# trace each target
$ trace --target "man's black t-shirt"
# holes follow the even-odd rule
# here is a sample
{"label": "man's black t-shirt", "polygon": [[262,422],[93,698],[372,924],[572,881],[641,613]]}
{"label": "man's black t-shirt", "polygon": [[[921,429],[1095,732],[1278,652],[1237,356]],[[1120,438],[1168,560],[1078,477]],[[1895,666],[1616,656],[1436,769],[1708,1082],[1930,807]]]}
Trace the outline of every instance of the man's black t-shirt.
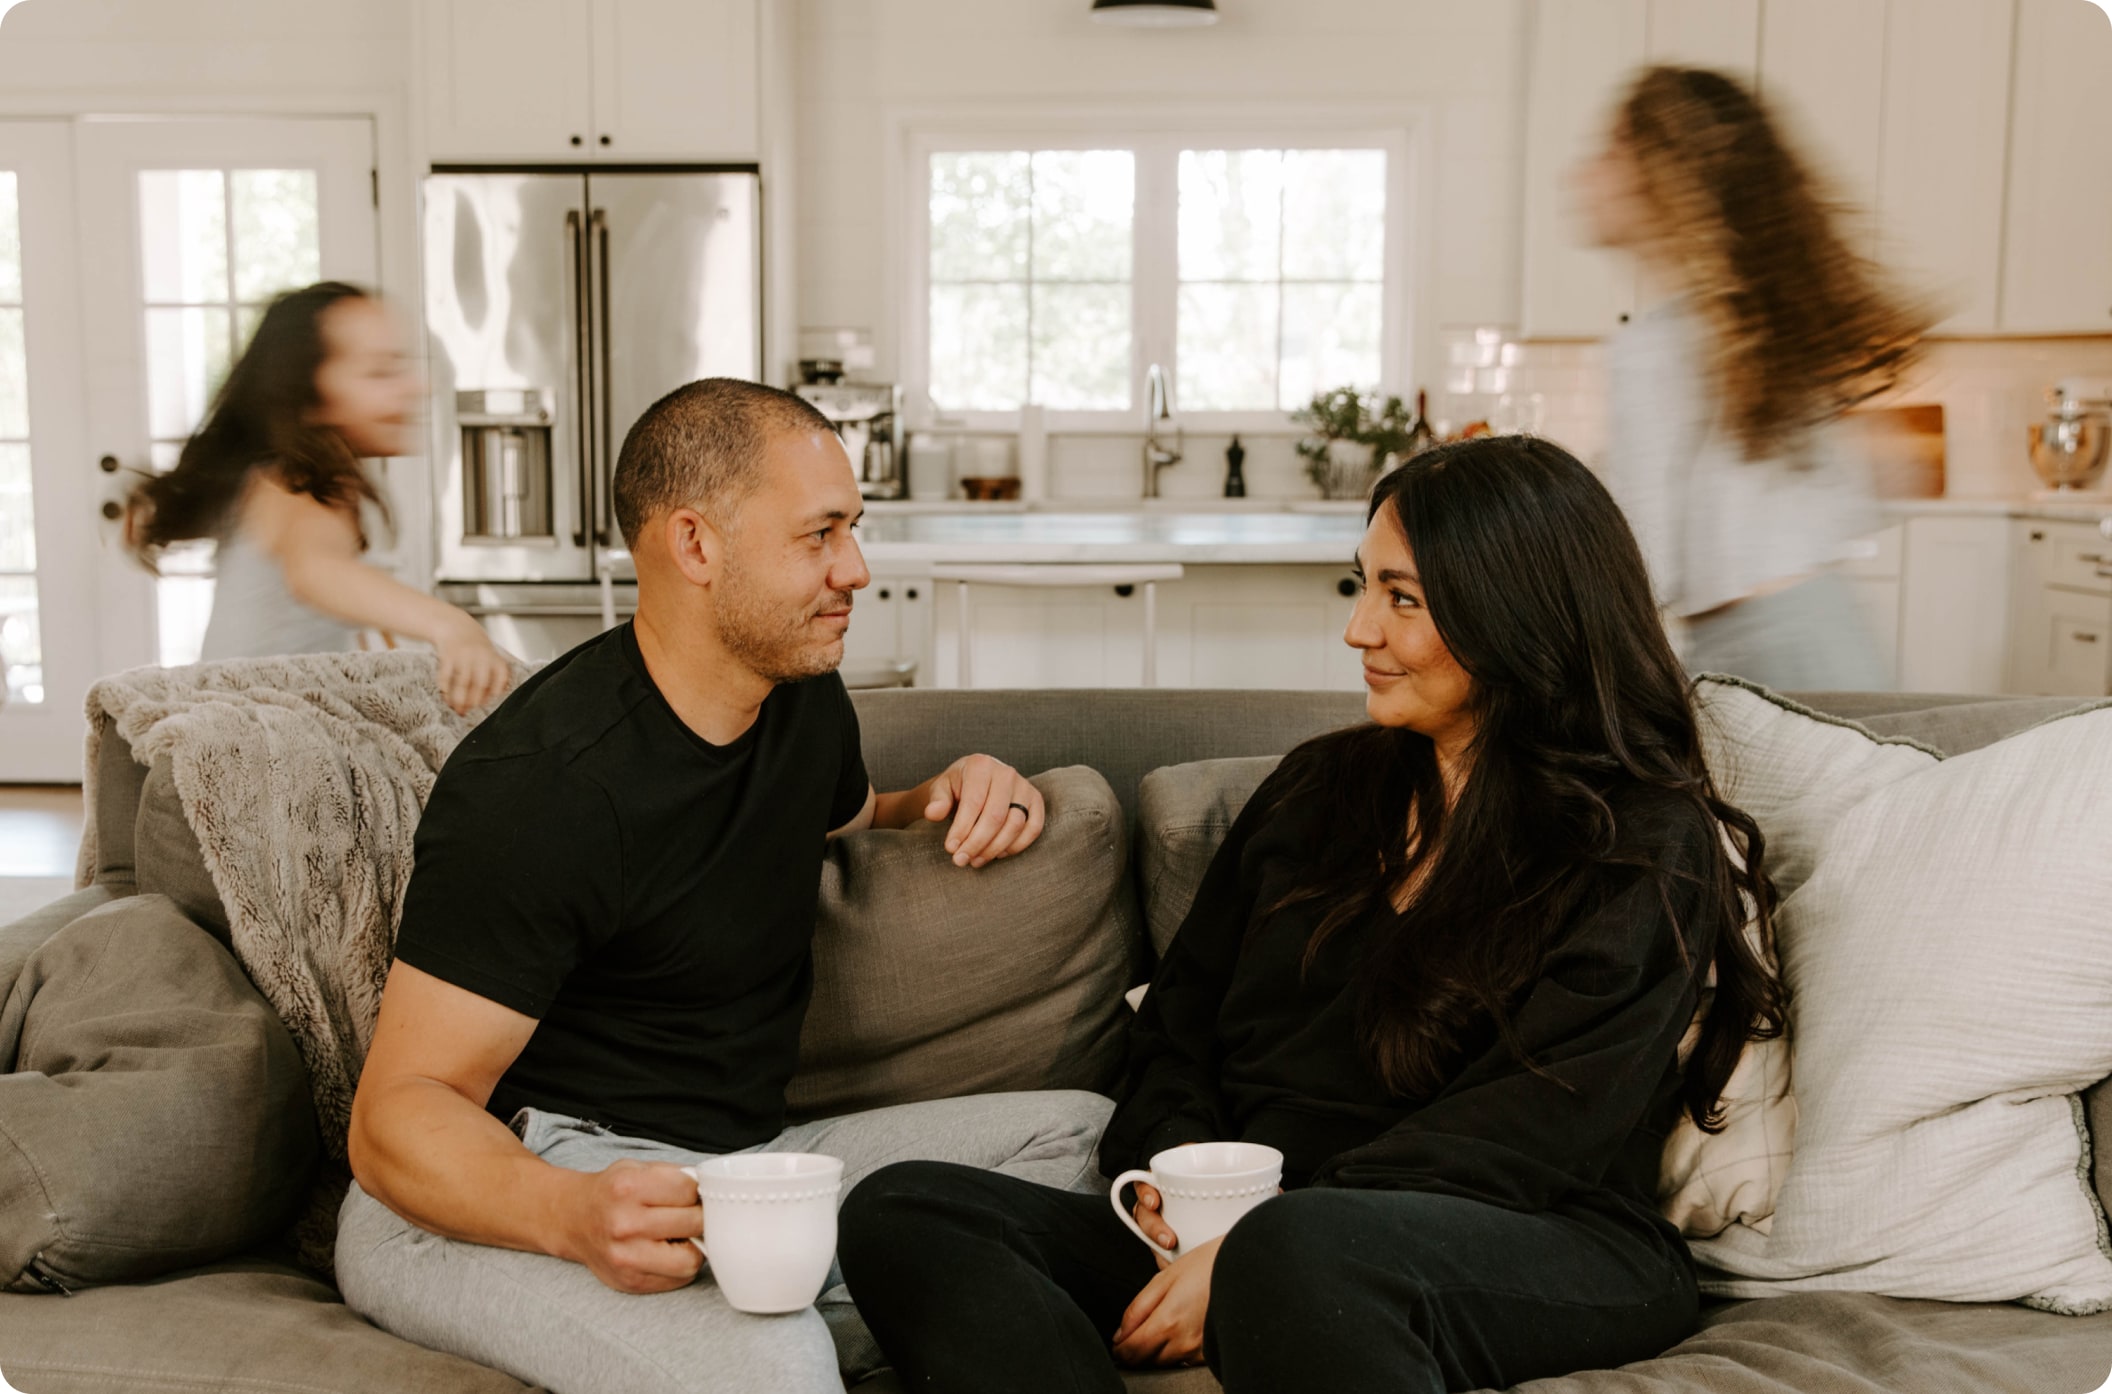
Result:
{"label": "man's black t-shirt", "polygon": [[774,688],[750,729],[727,746],[712,746],[683,724],[652,682],[629,624],[599,636],[543,668],[463,740],[440,773],[419,826],[396,958],[540,1022],[488,1103],[503,1120],[525,1105],[596,1120],[621,1133],[713,1153],[756,1145],[778,1134],[812,983],[810,955],[825,835],[859,814],[869,789],[849,694],[834,674]]}

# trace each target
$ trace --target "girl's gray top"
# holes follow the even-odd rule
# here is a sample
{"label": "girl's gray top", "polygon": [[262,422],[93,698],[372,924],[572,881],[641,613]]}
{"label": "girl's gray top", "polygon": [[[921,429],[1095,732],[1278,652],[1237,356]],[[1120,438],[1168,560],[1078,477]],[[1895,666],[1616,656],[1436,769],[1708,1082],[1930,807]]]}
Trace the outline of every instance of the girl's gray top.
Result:
{"label": "girl's gray top", "polygon": [[1836,424],[1819,429],[1774,459],[1747,460],[1721,421],[1721,406],[1708,379],[1705,328],[1684,301],[1672,300],[1636,316],[1612,340],[1609,357],[1611,414],[1607,482],[1638,536],[1661,607],[1682,618],[1706,613],[1786,581],[1824,571],[1851,554],[1853,543],[1881,526],[1865,460],[1849,447],[1846,430]]}
{"label": "girl's gray top", "polygon": [[233,522],[218,543],[212,610],[202,644],[201,660],[209,660],[344,651],[354,648],[355,630],[341,622],[307,607],[292,595],[279,562],[247,540]]}

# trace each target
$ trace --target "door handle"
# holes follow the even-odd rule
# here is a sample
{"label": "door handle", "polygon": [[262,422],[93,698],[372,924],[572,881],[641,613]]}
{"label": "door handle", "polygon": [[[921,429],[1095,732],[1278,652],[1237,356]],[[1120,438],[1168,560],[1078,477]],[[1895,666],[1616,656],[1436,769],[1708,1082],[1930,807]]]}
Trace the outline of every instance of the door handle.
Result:
{"label": "door handle", "polygon": [[590,214],[595,243],[591,253],[595,265],[599,384],[597,409],[600,450],[595,470],[595,545],[609,546],[609,524],[613,513],[612,478],[616,462],[612,435],[611,346],[609,231],[606,210],[597,208]]}
{"label": "door handle", "polygon": [[581,216],[577,209],[567,209],[565,217],[573,295],[575,405],[574,426],[576,452],[575,473],[578,490],[575,501],[577,525],[572,534],[574,547],[586,548],[591,530],[590,435],[588,423],[590,396],[587,332],[587,285]]}

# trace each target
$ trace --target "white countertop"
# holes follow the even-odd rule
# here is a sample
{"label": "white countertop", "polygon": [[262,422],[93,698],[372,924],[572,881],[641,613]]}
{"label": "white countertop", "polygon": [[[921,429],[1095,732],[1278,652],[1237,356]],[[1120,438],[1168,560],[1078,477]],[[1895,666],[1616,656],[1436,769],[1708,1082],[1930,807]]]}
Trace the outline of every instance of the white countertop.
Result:
{"label": "white countertop", "polygon": [[1096,511],[904,512],[870,510],[861,529],[861,545],[871,567],[888,570],[933,563],[1085,564],[1089,563],[1278,564],[1349,564],[1364,530],[1362,510],[1299,511],[1249,510],[1178,511],[1162,503],[1147,511],[1135,505]]}
{"label": "white countertop", "polygon": [[1887,500],[1882,507],[1891,515],[1904,518],[1919,516],[2004,516],[2030,519],[2095,522],[2112,515],[2112,494],[2077,494],[2065,496],[2036,496],[2001,498],[1944,498]]}

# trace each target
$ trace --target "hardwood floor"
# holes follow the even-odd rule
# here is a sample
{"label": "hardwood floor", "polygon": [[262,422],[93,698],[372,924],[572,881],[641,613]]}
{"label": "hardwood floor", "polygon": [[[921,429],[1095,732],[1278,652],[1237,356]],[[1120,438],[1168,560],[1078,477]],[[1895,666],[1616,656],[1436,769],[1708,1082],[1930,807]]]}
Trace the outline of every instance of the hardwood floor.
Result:
{"label": "hardwood floor", "polygon": [[0,786],[0,926],[70,892],[83,823],[82,790],[77,786]]}

